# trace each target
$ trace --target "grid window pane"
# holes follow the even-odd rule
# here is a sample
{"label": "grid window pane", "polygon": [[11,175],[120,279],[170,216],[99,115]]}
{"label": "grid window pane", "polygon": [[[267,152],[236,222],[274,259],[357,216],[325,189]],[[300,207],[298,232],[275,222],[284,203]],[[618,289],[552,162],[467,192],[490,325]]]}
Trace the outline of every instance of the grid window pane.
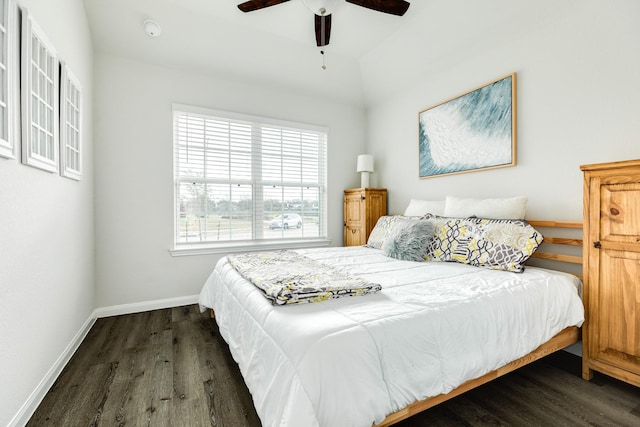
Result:
{"label": "grid window pane", "polygon": [[21,12],[22,50],[21,62],[22,78],[21,96],[25,101],[26,105],[22,112],[22,120],[25,124],[23,139],[23,161],[27,164],[52,172],[60,170],[59,165],[66,157],[59,149],[58,133],[62,127],[58,124],[58,112],[61,102],[58,102],[58,64],[55,50],[44,33],[33,20],[26,9]]}
{"label": "grid window pane", "polygon": [[80,114],[81,108],[80,104],[81,100],[80,94],[79,83],[66,64],[62,63],[62,70],[61,87],[60,92],[62,96],[61,102],[60,117],[62,121],[61,134],[61,141],[63,154],[61,175],[74,179],[80,179],[82,175],[80,157],[81,143]]}
{"label": "grid window pane", "polygon": [[198,113],[174,111],[174,170],[176,186],[176,245],[228,241],[272,240],[319,238],[326,235],[321,225],[325,207],[326,132],[322,132],[263,124],[252,118],[247,120],[233,119]]}

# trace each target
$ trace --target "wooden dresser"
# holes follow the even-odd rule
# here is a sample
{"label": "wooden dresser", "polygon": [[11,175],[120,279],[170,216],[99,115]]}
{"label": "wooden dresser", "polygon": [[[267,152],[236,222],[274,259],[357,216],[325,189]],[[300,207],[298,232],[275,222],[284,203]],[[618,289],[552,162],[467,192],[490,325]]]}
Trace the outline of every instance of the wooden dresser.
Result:
{"label": "wooden dresser", "polygon": [[360,246],[366,244],[369,236],[379,217],[386,215],[387,211],[387,190],[378,188],[360,188],[344,190],[344,246]]}
{"label": "wooden dresser", "polygon": [[594,370],[640,387],[640,160],[627,161],[580,166],[584,174],[584,276],[586,319],[583,329],[583,378],[591,380]]}

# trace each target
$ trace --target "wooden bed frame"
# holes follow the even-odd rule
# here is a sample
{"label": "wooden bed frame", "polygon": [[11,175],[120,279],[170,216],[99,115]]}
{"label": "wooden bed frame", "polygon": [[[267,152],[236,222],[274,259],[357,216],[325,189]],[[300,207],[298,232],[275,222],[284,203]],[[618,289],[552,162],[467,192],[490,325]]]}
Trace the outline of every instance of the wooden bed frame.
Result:
{"label": "wooden bed frame", "polygon": [[[390,414],[380,423],[373,427],[384,427],[392,425],[477,387],[548,355],[564,348],[579,341],[580,337],[580,330],[576,327],[568,327],[530,353],[504,366],[475,379],[466,382],[450,392],[415,402],[396,412]],[[532,258],[552,261],[558,265],[577,264],[582,264],[582,256],[546,251],[547,245],[552,246],[556,245],[582,248],[582,238],[564,237],[555,237],[555,232],[564,229],[582,229],[582,222],[550,221],[528,220],[529,224],[539,229],[545,237],[544,242],[545,246],[533,254]],[[553,268],[565,272],[567,268]],[[581,278],[582,275],[567,271]]]}
{"label": "wooden bed frame", "polygon": [[[576,327],[568,327],[563,330],[530,353],[480,377],[466,382],[450,392],[415,402],[400,410],[390,414],[380,423],[372,427],[383,427],[390,426],[486,383],[577,342],[580,340],[580,329]],[[541,231],[544,237],[543,245],[533,254],[532,258],[552,262],[553,266],[543,265],[547,268],[568,272],[582,279],[582,274],[572,272],[567,266],[582,264],[582,256],[569,254],[562,251],[554,251],[553,248],[572,247],[581,250],[583,242],[582,237],[561,237],[555,233],[562,234],[562,231],[573,230],[573,235],[580,234],[583,227],[582,222],[554,221],[528,220],[529,224]],[[210,311],[211,317],[215,317],[213,310]]]}

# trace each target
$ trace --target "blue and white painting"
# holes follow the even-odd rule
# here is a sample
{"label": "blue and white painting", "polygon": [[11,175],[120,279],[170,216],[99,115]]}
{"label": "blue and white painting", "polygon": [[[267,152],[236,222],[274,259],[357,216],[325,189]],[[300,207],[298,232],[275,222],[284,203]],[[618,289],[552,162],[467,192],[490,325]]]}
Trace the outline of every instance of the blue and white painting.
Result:
{"label": "blue and white painting", "polygon": [[419,165],[420,177],[430,177],[488,168],[504,167],[515,165],[514,105],[515,73],[477,89],[423,111],[419,115]]}

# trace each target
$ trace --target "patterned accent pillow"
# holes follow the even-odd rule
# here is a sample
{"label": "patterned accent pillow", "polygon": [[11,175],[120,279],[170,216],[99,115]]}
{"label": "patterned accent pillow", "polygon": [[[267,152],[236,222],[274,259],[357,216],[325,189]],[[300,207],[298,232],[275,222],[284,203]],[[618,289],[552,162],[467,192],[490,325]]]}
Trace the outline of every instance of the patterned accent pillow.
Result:
{"label": "patterned accent pillow", "polygon": [[401,220],[408,218],[402,215],[390,215],[388,216],[383,216],[379,218],[374,228],[371,232],[368,239],[366,246],[377,249],[381,249],[384,242],[391,232],[396,224]]}
{"label": "patterned accent pillow", "polygon": [[433,236],[428,240],[425,260],[430,261],[451,261],[451,246],[455,238],[454,232],[447,227],[445,227],[448,221],[455,220],[457,219],[430,214],[426,214],[422,219],[432,223],[434,228]]}
{"label": "patterned accent pillow", "polygon": [[397,222],[383,244],[381,248],[383,252],[386,256],[401,260],[414,261],[424,261],[426,249],[426,243],[433,234],[433,224],[428,221],[417,219],[404,219]]}
{"label": "patterned accent pillow", "polygon": [[442,261],[453,261],[480,267],[516,272],[523,272],[524,264],[541,244],[544,237],[536,229],[523,220],[497,220],[477,218],[472,218],[462,219],[451,219],[445,222],[436,233],[428,249],[427,260],[437,258]]}

